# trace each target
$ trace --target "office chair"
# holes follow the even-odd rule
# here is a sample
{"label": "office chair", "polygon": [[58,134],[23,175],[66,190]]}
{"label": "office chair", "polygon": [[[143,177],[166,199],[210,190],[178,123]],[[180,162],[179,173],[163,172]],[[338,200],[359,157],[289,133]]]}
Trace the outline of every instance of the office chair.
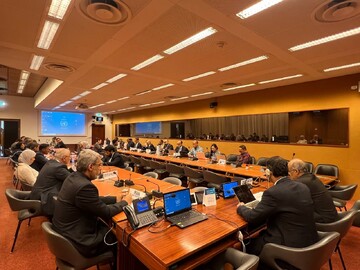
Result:
{"label": "office chair", "polygon": [[184,168],[177,165],[169,163],[167,163],[166,166],[166,170],[169,174],[169,177],[175,177],[181,179],[185,177],[184,172]]}
{"label": "office chair", "polygon": [[152,168],[151,168],[149,160],[144,158],[140,158],[141,168],[142,166],[143,171],[148,172],[152,170]]}
{"label": "office chair", "polygon": [[338,180],[339,176],[339,169],[336,165],[328,164],[319,164],[315,167],[314,174],[316,174],[330,176],[335,176]]}
{"label": "office chair", "polygon": [[343,207],[347,211],[346,205],[347,201],[351,200],[356,190],[358,185],[357,184],[354,184],[350,185],[337,185],[330,189],[329,192],[333,199],[334,205],[340,209],[341,212]]}
{"label": "office chair", "polygon": [[199,186],[198,187],[194,187],[192,190],[192,192],[202,192],[207,189],[207,187]]}
{"label": "office chair", "polygon": [[[336,221],[331,223],[316,223],[317,230],[324,232],[336,232],[340,234],[340,237],[337,243],[335,250],[335,252],[338,252],[344,270],[345,269],[346,269],[345,263],[341,253],[340,246],[341,239],[344,237],[352,225],[355,218],[355,215],[360,212],[358,211],[349,211],[345,212],[342,212],[338,213],[339,218],[340,219]],[[329,261],[330,269],[332,268],[331,263],[331,257]]]}
{"label": "office chair", "polygon": [[174,185],[182,186],[180,185],[182,185],[182,181],[179,179],[175,177],[167,177],[162,180],[162,181],[173,184]]}
{"label": "office chair", "polygon": [[108,251],[94,257],[90,257],[90,258],[82,256],[69,240],[64,237],[53,230],[51,222],[42,222],[42,229],[44,233],[46,241],[51,252],[55,257],[57,269],[64,270],[86,269],[92,266],[97,265],[101,263],[111,263],[114,259],[112,251]]}
{"label": "office chair", "polygon": [[130,156],[122,154],[119,155],[122,157],[122,158],[124,162],[124,164],[126,164],[130,166],[131,162]]}
{"label": "office chair", "polygon": [[267,160],[270,158],[264,157],[260,157],[257,161],[256,165],[263,166],[265,167],[267,163]]}
{"label": "office chair", "polygon": [[153,160],[149,160],[150,167],[158,174],[158,179],[162,179],[168,176],[168,172],[166,170],[166,164],[164,163],[158,162]]}
{"label": "office chair", "polygon": [[132,172],[133,172],[133,168],[129,166],[128,166],[122,169]]}
{"label": "office chair", "polygon": [[210,187],[214,187],[218,190],[220,190],[221,184],[221,183],[228,182],[228,181],[225,175],[219,175],[213,172],[207,171],[209,170],[205,170],[203,171],[204,181],[208,183],[207,186]]}
{"label": "office chair", "polygon": [[227,156],[226,163],[228,164],[232,164],[237,162],[237,159],[238,155],[234,154],[230,154]]}
{"label": "office chair", "polygon": [[256,270],[259,263],[259,257],[254,255],[252,255],[245,253],[233,248],[228,248],[226,251],[218,255],[211,260],[205,267],[210,270],[222,270],[224,269],[224,265],[228,263],[231,264],[234,270]]}
{"label": "office chair", "polygon": [[134,165],[134,171],[138,173],[142,173],[143,172],[142,169],[144,167],[142,167],[140,158],[134,156],[130,156],[131,161]]}
{"label": "office chair", "polygon": [[189,183],[192,183],[196,185],[202,183],[204,180],[202,171],[200,171],[190,168],[186,166],[182,169],[184,170],[184,175],[186,176]]}
{"label": "office chair", "polygon": [[32,191],[33,186],[29,184],[24,181],[20,180],[21,188],[22,191]]}
{"label": "office chair", "polygon": [[158,179],[158,174],[155,172],[149,172],[142,174],[145,176],[151,177],[157,179]]}
{"label": "office chair", "polygon": [[360,211],[357,210],[360,210],[360,200],[358,200],[354,203],[353,207],[349,210],[352,211],[358,211],[356,215],[355,216],[352,226],[359,227],[360,227]]}
{"label": "office chair", "polygon": [[303,162],[305,163],[305,167],[307,171],[307,172],[312,173],[313,173],[313,171],[314,167],[312,162]]}
{"label": "office chair", "polygon": [[301,248],[294,248],[272,243],[265,244],[261,252],[260,257],[260,261],[273,269],[282,270],[280,269],[284,269],[279,266],[279,260],[287,263],[299,269],[305,270],[319,270],[323,264],[330,259],[336,245],[340,238],[340,234],[336,232],[318,232],[319,241],[307,247]]}
{"label": "office chair", "polygon": [[16,242],[21,225],[24,220],[29,219],[28,225],[30,225],[30,219],[34,217],[40,216],[42,215],[41,206],[41,200],[30,200],[28,199],[30,195],[30,191],[21,191],[14,189],[6,189],[5,194],[10,207],[12,211],[18,211],[18,223],[16,231],[14,237],[14,241],[11,249],[11,253],[13,252]]}

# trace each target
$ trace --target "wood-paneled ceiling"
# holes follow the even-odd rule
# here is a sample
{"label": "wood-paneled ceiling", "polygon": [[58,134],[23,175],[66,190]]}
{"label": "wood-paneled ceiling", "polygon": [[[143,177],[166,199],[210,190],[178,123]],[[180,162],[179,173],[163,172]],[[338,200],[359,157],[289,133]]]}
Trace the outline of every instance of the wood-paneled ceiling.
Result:
{"label": "wood-paneled ceiling", "polygon": [[[359,66],[330,72],[322,71],[328,68],[360,62],[360,34],[294,52],[288,50],[293,46],[360,27],[360,0],[312,0],[294,1],[286,0],[262,12],[243,20],[236,16],[238,12],[259,1],[207,0],[73,0],[63,20],[59,21],[60,26],[48,50],[40,49],[37,45],[45,20],[49,20],[48,11],[52,0],[0,0],[0,64],[8,68],[7,86],[9,95],[15,95],[21,70],[28,70],[31,74],[22,96],[34,97],[46,80],[56,79],[64,82],[37,105],[37,109],[52,109],[86,91],[92,91],[88,95],[73,101],[57,110],[73,111],[79,103],[86,103],[90,107],[101,104],[105,104],[88,110],[88,112],[121,113],[123,109],[138,110],[207,98],[215,98],[221,96],[346,75],[360,72]],[[168,55],[164,51],[183,40],[209,27],[216,29],[216,33],[178,52]],[[264,55],[269,59],[225,71],[218,71],[224,67]],[[158,54],[164,57],[160,60],[137,71],[130,68]],[[29,69],[33,55],[40,55],[45,57],[39,70]],[[92,88],[121,73],[127,76],[98,90]],[[289,76],[303,74],[293,79],[263,84],[258,82]],[[213,75],[190,81],[182,79],[213,71]],[[167,84],[174,84],[169,87],[141,95],[136,94]],[[249,84],[255,85],[226,92],[222,89]],[[109,22],[103,23],[88,17],[91,13]],[[214,92],[208,95],[190,97],[204,92]],[[172,101],[170,99],[188,97],[180,100]],[[118,18],[119,22],[109,23]]]}

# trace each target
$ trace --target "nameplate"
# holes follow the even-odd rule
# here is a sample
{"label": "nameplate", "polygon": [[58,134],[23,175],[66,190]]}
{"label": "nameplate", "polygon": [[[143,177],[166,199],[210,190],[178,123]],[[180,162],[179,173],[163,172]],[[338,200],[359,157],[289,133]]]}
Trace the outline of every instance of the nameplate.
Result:
{"label": "nameplate", "polygon": [[226,165],[226,160],[224,159],[219,159],[218,162],[219,165]]}
{"label": "nameplate", "polygon": [[138,199],[146,197],[146,194],[144,192],[131,188],[130,189],[130,194],[132,195],[132,199]]}
{"label": "nameplate", "polygon": [[104,172],[102,173],[104,181],[105,180],[113,179],[117,180],[118,179],[117,172],[118,171],[111,171],[107,172]]}
{"label": "nameplate", "polygon": [[211,206],[216,205],[216,195],[215,188],[209,188],[204,191],[203,201],[203,205],[206,206]]}

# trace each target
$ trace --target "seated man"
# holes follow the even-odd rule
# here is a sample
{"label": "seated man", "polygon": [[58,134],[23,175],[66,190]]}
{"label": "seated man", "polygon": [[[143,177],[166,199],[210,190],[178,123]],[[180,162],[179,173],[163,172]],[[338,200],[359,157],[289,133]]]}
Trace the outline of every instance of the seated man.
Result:
{"label": "seated man", "polygon": [[248,253],[259,255],[263,247],[267,243],[274,243],[284,245],[290,247],[305,247],[314,244],[318,239],[313,213],[314,209],[309,189],[303,184],[295,181],[291,181],[288,177],[288,170],[287,161],[279,157],[273,157],[268,160],[267,165],[270,174],[269,180],[275,184],[264,192],[261,200],[256,207],[252,209],[245,206],[241,203],[238,204],[237,213],[243,217],[249,224],[261,224],[266,223],[267,228],[261,231],[258,237],[252,239],[246,249]]}
{"label": "seated man", "polygon": [[38,153],[36,151],[35,160],[31,165],[31,167],[38,171],[40,171],[44,165],[48,162],[48,159],[44,156],[47,155],[51,152],[50,151],[49,144],[40,144]]}
{"label": "seated man", "polygon": [[128,138],[127,141],[126,150],[130,150],[130,148],[134,148],[135,147],[135,143],[133,142],[132,138]]}
{"label": "seated man", "polygon": [[169,143],[167,139],[164,140],[163,148],[163,152],[164,154],[168,154],[169,150],[173,150],[174,149],[172,144]]}
{"label": "seated man", "polygon": [[314,205],[314,214],[315,222],[324,223],[330,223],[335,221],[339,218],[334,204],[331,196],[329,192],[325,187],[323,183],[313,174],[306,171],[305,163],[299,159],[292,159],[288,164],[289,175],[290,179],[295,180],[304,184],[309,188]]}
{"label": "seated man", "polygon": [[48,161],[40,172],[35,183],[30,195],[30,199],[35,200],[41,200],[43,212],[47,215],[52,216],[54,211],[54,201],[53,197],[58,195],[64,181],[70,174],[70,172],[67,167],[70,162],[70,150],[62,148],[58,148],[55,154],[55,159]]}
{"label": "seated man", "polygon": [[121,168],[125,168],[125,165],[123,160],[121,156],[117,151],[115,147],[111,145],[109,145],[105,147],[105,151],[104,155],[103,160],[104,165],[111,166],[115,166]]}
{"label": "seated man", "polygon": [[306,140],[304,135],[300,135],[299,137],[299,141],[298,139],[297,144],[307,144],[307,140]]}
{"label": "seated man", "polygon": [[96,143],[95,143],[93,148],[95,152],[100,153],[104,152],[103,151],[102,144],[102,139],[98,138],[97,137]]}
{"label": "seated man", "polygon": [[236,164],[237,167],[242,165],[243,164],[251,164],[251,157],[247,150],[246,146],[244,145],[240,145],[239,148],[239,152],[240,154],[237,159]]}
{"label": "seated man", "polygon": [[[102,162],[99,154],[91,150],[87,149],[82,151],[79,155],[77,163],[77,172],[72,173],[64,182],[57,199],[55,203],[55,209],[52,221],[55,230],[62,235],[70,240],[81,254],[86,257],[92,257],[111,249],[112,248],[104,243],[104,237],[109,228],[97,218],[100,218],[106,221],[122,211],[123,207],[132,202],[130,194],[120,201],[119,198],[111,196],[103,197],[99,197],[98,190],[91,181],[97,178],[101,171]],[[107,242],[114,242],[115,238],[111,240],[107,238]]]}
{"label": "seated man", "polygon": [[181,140],[177,142],[177,147],[175,149],[175,153],[179,156],[187,156],[187,155],[189,151],[187,147],[183,146],[183,142]]}
{"label": "seated man", "polygon": [[138,149],[142,149],[142,146],[138,137],[135,138],[135,143],[134,148]]}
{"label": "seated man", "polygon": [[61,138],[57,137],[56,140],[56,146],[55,144],[54,148],[67,148],[67,147],[64,142],[63,142]]}
{"label": "seated man", "polygon": [[143,150],[150,150],[150,152],[155,152],[156,150],[155,146],[152,144],[150,140],[147,140],[145,145],[143,146]]}
{"label": "seated man", "polygon": [[193,143],[193,148],[189,151],[188,156],[191,157],[196,157],[198,152],[203,152],[203,149],[200,145],[199,147],[199,142],[196,140],[194,140]]}

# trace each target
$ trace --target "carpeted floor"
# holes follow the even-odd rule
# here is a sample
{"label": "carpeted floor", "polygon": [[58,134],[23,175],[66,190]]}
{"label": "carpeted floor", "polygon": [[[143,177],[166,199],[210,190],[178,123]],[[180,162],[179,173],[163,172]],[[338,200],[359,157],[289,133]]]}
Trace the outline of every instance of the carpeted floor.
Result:
{"label": "carpeted floor", "polygon": [[[54,256],[49,251],[41,230],[41,223],[47,219],[41,217],[35,218],[31,221],[29,228],[26,221],[22,224],[14,251],[11,255],[10,251],[17,224],[17,213],[11,211],[4,194],[6,188],[13,188],[12,181],[12,170],[10,166],[5,164],[7,159],[0,159],[0,193],[2,194],[0,197],[0,242],[1,246],[0,251],[0,270],[13,270],[17,269],[36,270],[54,270],[56,269]],[[360,228],[352,227],[341,243],[341,248],[346,264],[348,270],[355,270],[360,269]],[[333,270],[342,269],[337,253],[332,255]],[[326,264],[321,270],[329,269]],[[109,267],[105,266],[100,269],[109,269]],[[95,267],[91,269],[97,269]]]}

